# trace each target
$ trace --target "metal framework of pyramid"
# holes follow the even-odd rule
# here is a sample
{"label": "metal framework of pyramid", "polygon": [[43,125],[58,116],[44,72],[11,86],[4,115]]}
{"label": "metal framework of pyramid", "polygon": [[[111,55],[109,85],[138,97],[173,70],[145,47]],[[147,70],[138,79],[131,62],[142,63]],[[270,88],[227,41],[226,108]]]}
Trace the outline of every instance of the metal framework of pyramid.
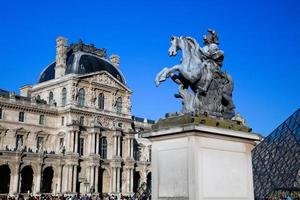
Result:
{"label": "metal framework of pyramid", "polygon": [[291,191],[296,190],[300,191],[300,109],[299,109],[293,114],[260,143],[256,146],[252,152],[253,173],[254,183],[254,190],[256,199],[262,199],[266,196],[277,190],[282,190]]}

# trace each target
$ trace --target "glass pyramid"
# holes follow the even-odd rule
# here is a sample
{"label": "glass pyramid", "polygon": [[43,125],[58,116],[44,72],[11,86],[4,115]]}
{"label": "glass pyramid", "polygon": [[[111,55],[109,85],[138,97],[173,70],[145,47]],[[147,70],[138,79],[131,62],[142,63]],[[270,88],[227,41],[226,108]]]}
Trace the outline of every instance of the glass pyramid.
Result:
{"label": "glass pyramid", "polygon": [[271,199],[280,199],[285,195],[300,195],[300,109],[299,109],[285,121],[252,150],[252,156],[254,185],[255,199],[263,199],[268,196]]}

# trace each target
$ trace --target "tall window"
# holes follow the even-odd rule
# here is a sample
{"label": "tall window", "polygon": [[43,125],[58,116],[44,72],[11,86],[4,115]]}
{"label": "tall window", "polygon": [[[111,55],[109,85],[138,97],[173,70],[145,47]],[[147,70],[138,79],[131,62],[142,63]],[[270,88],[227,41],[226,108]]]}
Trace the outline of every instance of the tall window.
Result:
{"label": "tall window", "polygon": [[104,108],[104,95],[102,92],[100,95],[99,93],[98,100],[98,106],[100,110],[103,110]]}
{"label": "tall window", "polygon": [[120,97],[118,97],[116,101],[116,111],[117,113],[121,113],[122,111],[122,98]]}
{"label": "tall window", "polygon": [[101,137],[99,143],[100,141],[99,149],[100,155],[102,159],[107,159],[107,141],[106,137]]}
{"label": "tall window", "polygon": [[39,122],[40,125],[44,125],[45,123],[45,116],[44,115],[40,115]]}
{"label": "tall window", "polygon": [[79,123],[82,127],[84,124],[84,118],[85,117],[81,116],[79,122]]}
{"label": "tall window", "polygon": [[19,122],[24,122],[24,112],[19,112]]}
{"label": "tall window", "polygon": [[67,96],[67,92],[66,88],[63,88],[62,93],[62,106],[65,106],[66,104]]}
{"label": "tall window", "polygon": [[0,108],[0,119],[2,119],[2,108]]}
{"label": "tall window", "polygon": [[78,93],[78,100],[79,106],[84,106],[85,102],[85,90],[82,88],[81,88]]}
{"label": "tall window", "polygon": [[81,157],[84,153],[84,138],[80,138],[79,145],[79,154]]}
{"label": "tall window", "polygon": [[23,135],[21,135],[17,134],[16,139],[16,149],[18,150],[22,150],[23,148]]}
{"label": "tall window", "polygon": [[53,101],[53,92],[50,92],[49,95],[49,103],[50,105]]}
{"label": "tall window", "polygon": [[65,119],[64,116],[62,117],[61,118],[61,124],[63,127],[65,123]]}

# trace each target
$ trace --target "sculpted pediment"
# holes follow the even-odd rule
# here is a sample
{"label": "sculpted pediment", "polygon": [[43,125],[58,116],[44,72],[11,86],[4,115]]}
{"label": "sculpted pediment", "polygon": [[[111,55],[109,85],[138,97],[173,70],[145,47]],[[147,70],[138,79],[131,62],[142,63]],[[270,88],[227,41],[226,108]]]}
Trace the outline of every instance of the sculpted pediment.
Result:
{"label": "sculpted pediment", "polygon": [[128,88],[119,82],[119,81],[109,74],[105,72],[102,72],[102,73],[95,75],[91,78],[91,82],[94,83],[96,83],[109,86],[111,87],[120,88],[128,90]]}
{"label": "sculpted pediment", "polygon": [[16,133],[22,133],[25,134],[30,132],[22,127],[17,129],[16,128]]}
{"label": "sculpted pediment", "polygon": [[49,135],[49,134],[42,130],[40,130],[35,133],[36,134],[36,138],[41,137],[46,138],[46,141],[48,139]]}

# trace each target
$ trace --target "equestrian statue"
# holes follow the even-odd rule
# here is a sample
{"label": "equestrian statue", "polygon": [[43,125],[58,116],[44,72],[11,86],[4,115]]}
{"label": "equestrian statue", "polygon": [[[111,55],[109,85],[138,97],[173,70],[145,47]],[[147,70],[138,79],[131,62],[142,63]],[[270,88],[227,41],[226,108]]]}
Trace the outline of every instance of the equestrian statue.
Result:
{"label": "equestrian statue", "polygon": [[182,109],[180,112],[176,112],[175,115],[188,114],[203,114],[215,117],[220,117],[226,119],[232,119],[235,115],[235,107],[232,99],[233,85],[233,81],[231,77],[228,73],[221,71],[224,58],[224,52],[219,49],[219,45],[218,36],[215,30],[208,29],[208,33],[203,36],[204,45],[202,48],[194,38],[181,36],[182,37],[171,36],[171,45],[168,52],[170,56],[176,56],[179,49],[182,51],[182,58],[180,63],[172,67],[162,69],[157,75],[155,79],[156,86],[170,77],[177,85],[178,83],[179,90],[175,97],[182,99]]}

